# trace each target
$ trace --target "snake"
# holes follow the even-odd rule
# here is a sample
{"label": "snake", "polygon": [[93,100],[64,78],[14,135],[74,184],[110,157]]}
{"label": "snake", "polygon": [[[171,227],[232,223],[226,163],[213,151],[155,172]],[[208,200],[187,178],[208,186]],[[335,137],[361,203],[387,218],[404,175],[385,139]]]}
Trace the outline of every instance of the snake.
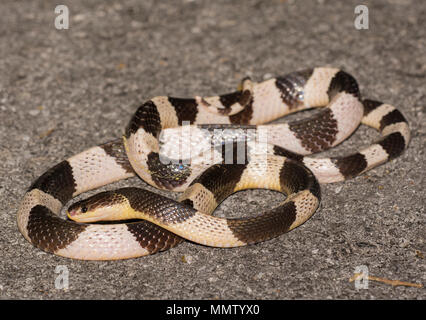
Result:
{"label": "snake", "polygon": [[[40,250],[64,257],[86,260],[113,260],[140,257],[169,249],[186,240],[208,246],[223,247],[237,247],[272,239],[306,222],[317,209],[321,201],[320,184],[342,181],[359,175],[400,155],[408,146],[410,139],[409,125],[401,112],[394,106],[374,100],[362,99],[357,82],[353,76],[338,68],[318,67],[298,71],[259,82],[245,78],[234,92],[215,96],[187,98],[159,96],[144,102],[133,115],[122,137],[85,150],[51,167],[33,182],[23,197],[17,213],[17,225],[24,238]],[[223,218],[210,215],[224,199],[234,192],[253,188],[267,188],[286,194],[286,199],[276,207],[247,218]],[[61,212],[70,200],[80,194],[135,175],[139,176],[148,184],[162,190],[183,192],[177,201],[147,190],[131,187],[103,192],[69,206],[67,213],[70,219],[61,218]],[[321,158],[310,155],[334,147],[349,137],[361,123],[375,129],[382,135],[378,140],[367,147],[344,156]],[[285,123],[267,123],[289,114],[318,107],[319,111],[309,118]],[[178,160],[169,156],[185,147],[200,147],[196,153],[183,154]],[[144,220],[119,223],[91,223],[99,220],[99,216],[106,220],[124,220],[140,217]],[[185,143],[189,131],[195,140]],[[170,148],[163,152],[164,141],[169,141]],[[117,209],[121,212],[118,218],[111,213]]]}

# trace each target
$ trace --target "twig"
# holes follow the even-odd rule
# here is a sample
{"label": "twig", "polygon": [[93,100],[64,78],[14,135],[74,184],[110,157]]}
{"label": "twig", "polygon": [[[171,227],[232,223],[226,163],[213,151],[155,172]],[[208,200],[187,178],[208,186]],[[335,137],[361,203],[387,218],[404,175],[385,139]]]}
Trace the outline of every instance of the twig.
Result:
{"label": "twig", "polygon": [[[372,276],[367,276],[368,280],[380,282],[394,286],[404,286],[411,287],[422,288],[423,286],[422,284],[406,282],[405,281],[393,280]],[[354,281],[361,276],[362,276],[362,273],[355,273],[353,277],[351,277],[349,281],[352,282]]]}
{"label": "twig", "polygon": [[52,128],[44,132],[39,135],[40,139],[42,139],[50,135],[55,129],[56,128]]}

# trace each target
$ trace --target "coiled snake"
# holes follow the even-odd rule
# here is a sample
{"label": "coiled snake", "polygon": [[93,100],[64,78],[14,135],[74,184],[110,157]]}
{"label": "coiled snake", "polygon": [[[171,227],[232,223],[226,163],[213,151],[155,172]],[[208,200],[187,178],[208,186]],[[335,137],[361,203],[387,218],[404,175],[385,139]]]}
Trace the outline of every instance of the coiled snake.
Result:
{"label": "coiled snake", "polygon": [[[48,170],[33,183],[24,196],[18,211],[18,228],[26,239],[38,248],[61,256],[79,259],[98,260],[122,259],[141,256],[168,249],[185,239],[211,246],[229,247],[245,245],[273,238],[304,223],[316,210],[320,201],[320,184],[341,181],[356,176],[401,154],[409,143],[410,133],[407,121],[394,106],[371,100],[362,100],[356,80],[346,72],[332,68],[315,68],[296,72],[258,83],[245,79],[237,91],[219,96],[184,99],[169,97],[155,97],[138,108],[125,131],[124,137],[86,150],[65,160]],[[267,188],[286,193],[288,197],[281,205],[252,218],[242,219],[224,219],[210,215],[217,205],[231,193],[248,188]],[[71,206],[68,212],[69,217],[81,222],[91,222],[100,218],[93,215],[96,210],[105,219],[116,220],[111,214],[117,207],[123,210],[119,219],[131,218],[133,214],[147,221],[117,224],[86,224],[62,219],[58,215],[65,204],[76,195],[136,174],[151,185],[161,189],[184,192],[178,202],[145,190],[126,188],[100,194]],[[348,137],[361,123],[379,130],[382,136],[378,141],[366,148],[349,156],[319,159],[306,156],[335,146]],[[285,124],[261,125],[290,113],[315,107],[324,107],[319,113],[308,119]],[[200,147],[191,161],[185,161],[186,154],[177,161],[162,150],[162,137],[171,142],[170,152],[183,146]],[[263,132],[263,141],[247,138],[249,132]],[[204,137],[201,142],[185,140],[184,132],[191,132],[191,137]],[[246,140],[242,149],[238,143],[241,137]]]}

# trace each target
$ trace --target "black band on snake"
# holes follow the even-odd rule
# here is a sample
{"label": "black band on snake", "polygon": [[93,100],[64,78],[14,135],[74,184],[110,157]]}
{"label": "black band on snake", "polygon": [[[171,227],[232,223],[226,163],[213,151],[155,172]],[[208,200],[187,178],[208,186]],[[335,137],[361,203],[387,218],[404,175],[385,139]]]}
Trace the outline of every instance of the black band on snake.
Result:
{"label": "black band on snake", "polygon": [[[209,246],[228,247],[240,246],[267,240],[280,235],[298,226],[310,218],[320,203],[320,183],[330,183],[354,177],[400,155],[410,142],[408,122],[394,106],[371,100],[362,100],[356,80],[346,72],[332,68],[317,68],[297,72],[258,83],[245,79],[237,91],[219,96],[184,99],[168,97],[155,97],[138,108],[125,131],[124,137],[89,149],[61,162],[47,171],[34,182],[25,194],[18,211],[18,227],[26,239],[38,248],[58,255],[77,259],[102,260],[124,259],[146,255],[171,248],[185,239]],[[287,199],[277,207],[246,219],[227,219],[210,216],[215,208],[229,195],[237,191],[252,188],[265,188],[285,192]],[[126,188],[102,193],[71,206],[67,216],[82,223],[61,219],[58,215],[67,202],[79,194],[119,180],[131,177],[136,174],[153,187],[174,191],[184,191],[178,202],[148,191],[134,188]],[[353,133],[360,123],[377,129],[383,135],[377,142],[362,150],[347,156],[330,158],[314,158],[307,155],[334,147]],[[293,112],[316,107],[324,109],[311,118],[286,124],[262,124]],[[145,219],[139,222],[115,224],[88,224],[99,219],[111,220],[135,218]],[[118,208],[122,214],[117,217],[113,212]]]}

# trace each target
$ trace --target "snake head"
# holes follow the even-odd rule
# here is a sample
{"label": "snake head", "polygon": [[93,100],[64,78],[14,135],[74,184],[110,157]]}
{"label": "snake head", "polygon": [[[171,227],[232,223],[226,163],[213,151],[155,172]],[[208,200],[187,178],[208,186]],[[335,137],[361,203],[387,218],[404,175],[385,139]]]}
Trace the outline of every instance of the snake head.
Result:
{"label": "snake head", "polygon": [[97,194],[84,200],[78,201],[70,206],[67,211],[67,216],[72,220],[85,223],[89,222],[122,220],[126,218],[123,215],[127,208],[127,203],[122,195],[118,194],[113,191],[105,191]]}

